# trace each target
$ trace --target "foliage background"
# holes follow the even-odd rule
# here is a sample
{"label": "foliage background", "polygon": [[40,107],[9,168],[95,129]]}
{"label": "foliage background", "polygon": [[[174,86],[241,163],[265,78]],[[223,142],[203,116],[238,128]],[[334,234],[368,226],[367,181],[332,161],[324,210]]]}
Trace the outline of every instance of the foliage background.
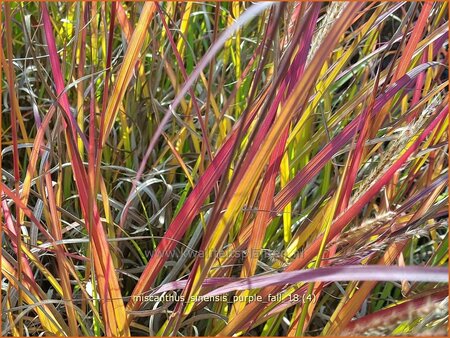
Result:
{"label": "foliage background", "polygon": [[[448,2],[271,3],[229,2],[41,2],[2,2],[2,112],[1,117],[2,225],[2,335],[87,335],[252,335],[446,334],[448,293],[444,278],[448,261],[448,66]],[[166,297],[157,302],[143,299],[157,291]],[[279,295],[271,301],[250,301],[256,296]],[[220,297],[213,301],[191,298],[210,295]]]}

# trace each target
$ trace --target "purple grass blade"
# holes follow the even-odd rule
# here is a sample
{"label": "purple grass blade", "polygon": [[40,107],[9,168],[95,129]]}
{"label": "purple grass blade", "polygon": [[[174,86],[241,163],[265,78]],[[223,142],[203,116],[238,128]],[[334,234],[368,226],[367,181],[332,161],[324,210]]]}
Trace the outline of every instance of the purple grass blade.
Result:
{"label": "purple grass blade", "polygon": [[448,283],[448,267],[425,267],[409,266],[405,267],[393,266],[383,266],[379,265],[373,266],[352,266],[337,266],[286,272],[275,274],[245,278],[216,289],[206,294],[205,296],[214,296],[224,294],[232,291],[262,288],[269,286],[294,284],[299,282],[362,281],[401,281],[406,280],[410,281],[440,283]]}

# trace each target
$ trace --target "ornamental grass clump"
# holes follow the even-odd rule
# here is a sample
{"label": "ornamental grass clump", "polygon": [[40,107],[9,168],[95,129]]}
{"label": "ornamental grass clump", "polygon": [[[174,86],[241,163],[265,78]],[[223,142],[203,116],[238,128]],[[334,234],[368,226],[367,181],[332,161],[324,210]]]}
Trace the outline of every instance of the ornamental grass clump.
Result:
{"label": "ornamental grass clump", "polygon": [[447,2],[2,2],[1,186],[2,244],[2,336],[223,336],[400,335],[447,334],[448,314],[448,6]]}

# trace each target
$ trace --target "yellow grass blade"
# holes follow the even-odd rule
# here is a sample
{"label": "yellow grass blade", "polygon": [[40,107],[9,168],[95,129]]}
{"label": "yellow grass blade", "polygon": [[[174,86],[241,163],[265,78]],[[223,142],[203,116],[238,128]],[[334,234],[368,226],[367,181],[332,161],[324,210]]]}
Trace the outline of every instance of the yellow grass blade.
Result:
{"label": "yellow grass blade", "polygon": [[[69,330],[64,321],[56,309],[52,304],[43,304],[35,307],[35,311],[37,312],[40,322],[46,331],[54,335],[65,336]],[[33,295],[33,299],[28,292],[23,292],[23,300],[30,305],[34,305],[43,299],[42,296],[45,293],[40,289],[35,289],[39,287],[34,282],[34,286],[25,280],[22,280],[23,286]],[[1,259],[2,274],[18,291],[20,287],[18,283],[19,277],[16,270],[2,254]],[[40,294],[40,295],[36,293],[37,290]]]}
{"label": "yellow grass blade", "polygon": [[118,112],[121,101],[123,98],[133,74],[138,57],[146,36],[148,27],[154,15],[156,8],[156,4],[153,2],[145,2],[137,25],[133,33],[125,55],[123,63],[117,76],[116,82],[111,95],[104,117],[104,123],[100,138],[100,145],[103,147],[110,132]]}

